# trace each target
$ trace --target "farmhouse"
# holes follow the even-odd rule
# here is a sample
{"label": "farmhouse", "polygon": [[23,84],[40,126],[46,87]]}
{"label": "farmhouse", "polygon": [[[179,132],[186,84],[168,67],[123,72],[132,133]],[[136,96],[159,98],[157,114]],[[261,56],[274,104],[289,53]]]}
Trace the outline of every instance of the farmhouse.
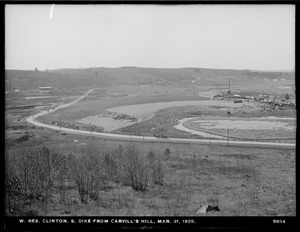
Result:
{"label": "farmhouse", "polygon": [[53,87],[39,87],[39,91],[43,93],[48,93],[53,90]]}

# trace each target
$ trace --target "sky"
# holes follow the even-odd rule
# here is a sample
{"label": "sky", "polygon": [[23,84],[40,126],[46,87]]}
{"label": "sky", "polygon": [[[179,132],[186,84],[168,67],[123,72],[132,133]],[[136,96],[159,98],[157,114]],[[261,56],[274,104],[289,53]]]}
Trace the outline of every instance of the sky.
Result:
{"label": "sky", "polygon": [[194,5],[5,5],[5,69],[33,70],[36,66],[39,70],[65,68],[112,67],[134,66],[139,67],[172,68],[191,67],[225,69],[242,69],[276,71],[295,71],[295,5],[228,5],[204,5],[196,4]]}

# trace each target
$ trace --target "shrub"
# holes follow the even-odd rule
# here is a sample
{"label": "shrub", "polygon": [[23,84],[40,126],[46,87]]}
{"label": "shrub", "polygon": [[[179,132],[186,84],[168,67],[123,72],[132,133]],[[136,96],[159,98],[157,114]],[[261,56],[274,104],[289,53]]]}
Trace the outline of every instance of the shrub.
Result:
{"label": "shrub", "polygon": [[50,152],[49,148],[43,147],[36,148],[32,148],[17,152],[8,157],[7,164],[13,173],[19,180],[27,191],[30,198],[34,198],[38,199],[43,196],[44,191],[49,189],[53,183],[53,174],[55,171],[57,163],[59,163],[59,158],[58,154]]}
{"label": "shrub", "polygon": [[55,171],[57,171],[57,167],[60,162],[60,155],[52,152],[47,147],[37,147],[35,148],[29,148],[6,154],[6,179],[5,177],[7,194],[7,210],[13,212],[13,215],[19,214],[25,216],[35,215],[36,211],[31,210],[29,206],[34,199],[45,201],[47,205],[50,189],[53,184]]}
{"label": "shrub", "polygon": [[289,100],[290,98],[288,93],[287,92],[284,96],[285,101],[286,100]]}
{"label": "shrub", "polygon": [[6,193],[5,191],[6,197],[6,212],[7,216],[36,216],[38,212],[32,209],[31,209],[29,205],[30,205],[31,201],[28,197],[26,189],[22,183],[17,176],[15,176],[12,172],[8,173],[10,174],[6,173],[5,178],[5,185]]}
{"label": "shrub", "polygon": [[72,177],[77,185],[80,198],[81,202],[83,203],[87,202],[89,196],[93,195],[92,196],[93,199],[97,198],[99,188],[105,185],[106,178],[104,174],[99,154],[90,150],[85,151],[80,154],[69,154],[69,166],[71,173]]}
{"label": "shrub", "polygon": [[121,161],[119,157],[118,159],[119,150],[115,150],[117,151],[107,151],[104,157],[104,167],[107,178],[112,181],[119,182],[120,178],[119,172],[118,170],[120,166],[121,168]]}
{"label": "shrub", "polygon": [[152,180],[154,184],[156,184],[163,185],[164,171],[163,163],[162,163],[161,159],[157,159],[151,169],[152,173]]}
{"label": "shrub", "polygon": [[162,164],[162,159],[158,157],[151,151],[147,156],[147,157],[149,164],[149,168],[150,174],[152,178],[152,182],[155,184],[159,184],[162,185],[163,183],[164,171],[163,162]]}
{"label": "shrub", "polygon": [[144,191],[147,189],[149,181],[149,165],[146,158],[138,150],[135,145],[131,144],[127,146],[125,152],[124,150],[123,159],[123,167],[119,167],[122,174],[122,180],[125,185],[127,185],[131,186],[134,190],[139,191]]}
{"label": "shrub", "polygon": [[165,149],[165,150],[163,154],[163,157],[166,159],[168,159],[171,153],[170,149],[169,148]]}

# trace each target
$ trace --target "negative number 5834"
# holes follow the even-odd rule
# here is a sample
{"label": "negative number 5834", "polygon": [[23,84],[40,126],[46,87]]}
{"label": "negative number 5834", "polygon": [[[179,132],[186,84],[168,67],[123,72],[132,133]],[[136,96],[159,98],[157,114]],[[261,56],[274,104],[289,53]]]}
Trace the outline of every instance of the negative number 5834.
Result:
{"label": "negative number 5834", "polygon": [[279,224],[286,223],[286,221],[284,220],[278,219],[274,219],[273,222],[275,224]]}

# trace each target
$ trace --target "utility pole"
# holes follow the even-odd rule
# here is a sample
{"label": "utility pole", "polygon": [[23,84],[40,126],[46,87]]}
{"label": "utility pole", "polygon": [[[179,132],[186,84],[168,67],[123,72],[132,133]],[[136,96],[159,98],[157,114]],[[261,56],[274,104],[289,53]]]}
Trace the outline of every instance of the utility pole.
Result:
{"label": "utility pole", "polygon": [[229,93],[230,91],[230,77],[229,79]]}
{"label": "utility pole", "polygon": [[228,147],[229,137],[229,120],[228,122],[227,135],[227,145]]}
{"label": "utility pole", "polygon": [[229,135],[229,129],[228,127],[227,134],[227,145],[228,147]]}

